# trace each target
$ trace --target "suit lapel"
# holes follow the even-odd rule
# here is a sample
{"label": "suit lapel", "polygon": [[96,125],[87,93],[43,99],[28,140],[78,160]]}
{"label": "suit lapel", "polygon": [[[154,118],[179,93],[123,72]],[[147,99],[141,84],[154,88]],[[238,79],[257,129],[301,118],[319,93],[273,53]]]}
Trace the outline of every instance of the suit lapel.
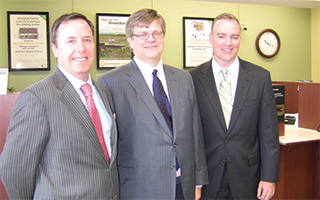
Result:
{"label": "suit lapel", "polygon": [[172,137],[171,131],[170,130],[160,110],[157,105],[155,100],[148,87],[148,86],[145,81],[144,78],[139,69],[134,61],[132,61],[130,67],[131,67],[127,74],[129,76],[128,81],[146,105],[166,131],[166,135]]}
{"label": "suit lapel", "polygon": [[199,78],[201,84],[207,96],[212,108],[216,114],[221,124],[226,128],[223,112],[222,110],[219,96],[215,82],[215,78],[214,78],[211,64],[212,62],[210,61],[208,62],[207,62],[201,70],[201,76],[203,76]]}
{"label": "suit lapel", "polygon": [[[175,72],[168,67],[169,66],[164,65],[164,70],[166,77],[170,102],[172,114],[172,118],[173,130],[175,130],[176,127],[180,127],[180,117],[179,119],[180,113],[180,87],[179,89],[180,85],[179,80],[175,77],[174,73]],[[176,137],[175,133],[174,135],[174,139]],[[176,131],[172,131],[175,132],[177,132]]]}
{"label": "suit lapel", "polygon": [[108,163],[98,138],[94,127],[88,112],[86,108],[82,102],[78,94],[72,85],[62,73],[59,69],[57,69],[54,74],[55,83],[57,88],[61,91],[60,96],[61,101],[64,103],[71,113],[79,123],[82,127],[84,131],[93,143],[96,148],[100,154],[104,157],[107,163]]}
{"label": "suit lapel", "polygon": [[250,87],[251,81],[253,77],[252,76],[249,72],[250,70],[246,64],[240,59],[240,67],[238,80],[236,92],[235,100],[234,102],[232,114],[230,122],[229,131],[231,130],[235,123],[241,111],[241,109],[245,100]]}

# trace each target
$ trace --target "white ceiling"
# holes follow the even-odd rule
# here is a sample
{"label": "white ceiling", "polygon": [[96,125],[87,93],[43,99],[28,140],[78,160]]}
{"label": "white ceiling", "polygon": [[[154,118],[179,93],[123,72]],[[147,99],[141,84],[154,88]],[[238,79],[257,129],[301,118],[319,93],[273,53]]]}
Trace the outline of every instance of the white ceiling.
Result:
{"label": "white ceiling", "polygon": [[309,8],[313,8],[320,9],[320,0],[197,0],[200,1],[218,2],[231,3],[249,4],[264,5],[279,6],[294,7]]}

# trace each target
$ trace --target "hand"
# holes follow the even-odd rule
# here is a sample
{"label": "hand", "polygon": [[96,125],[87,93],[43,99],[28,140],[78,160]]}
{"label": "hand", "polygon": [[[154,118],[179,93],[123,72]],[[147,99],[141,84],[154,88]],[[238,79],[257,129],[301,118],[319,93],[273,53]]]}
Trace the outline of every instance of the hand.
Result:
{"label": "hand", "polygon": [[195,190],[195,200],[199,200],[201,197],[201,187],[196,187]]}
{"label": "hand", "polygon": [[275,193],[275,183],[260,181],[257,192],[257,198],[261,200],[270,200],[273,196]]}

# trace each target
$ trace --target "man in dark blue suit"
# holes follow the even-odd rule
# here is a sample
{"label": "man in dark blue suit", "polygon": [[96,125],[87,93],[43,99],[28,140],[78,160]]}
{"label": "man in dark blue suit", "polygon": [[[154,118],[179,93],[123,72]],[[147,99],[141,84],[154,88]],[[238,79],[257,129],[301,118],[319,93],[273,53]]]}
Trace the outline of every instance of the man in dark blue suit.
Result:
{"label": "man in dark blue suit", "polygon": [[231,14],[223,13],[215,18],[210,36],[210,43],[213,49],[214,55],[211,60],[198,66],[190,72],[193,78],[200,109],[205,141],[206,154],[208,165],[210,184],[203,186],[202,199],[271,199],[275,192],[275,184],[278,180],[279,166],[279,143],[276,104],[269,72],[263,68],[243,60],[237,56],[240,46],[241,38],[240,34],[241,30],[238,19]]}

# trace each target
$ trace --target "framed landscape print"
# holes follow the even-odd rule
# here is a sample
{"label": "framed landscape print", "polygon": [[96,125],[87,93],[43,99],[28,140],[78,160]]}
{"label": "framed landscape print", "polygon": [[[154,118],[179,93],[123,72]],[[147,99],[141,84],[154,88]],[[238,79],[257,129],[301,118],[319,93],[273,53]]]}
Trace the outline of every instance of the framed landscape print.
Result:
{"label": "framed landscape print", "polygon": [[96,13],[97,27],[97,49],[98,69],[107,68],[114,68],[128,63],[131,61],[132,55],[129,44],[127,42],[125,30],[125,25],[129,15],[125,14],[106,14]]}

